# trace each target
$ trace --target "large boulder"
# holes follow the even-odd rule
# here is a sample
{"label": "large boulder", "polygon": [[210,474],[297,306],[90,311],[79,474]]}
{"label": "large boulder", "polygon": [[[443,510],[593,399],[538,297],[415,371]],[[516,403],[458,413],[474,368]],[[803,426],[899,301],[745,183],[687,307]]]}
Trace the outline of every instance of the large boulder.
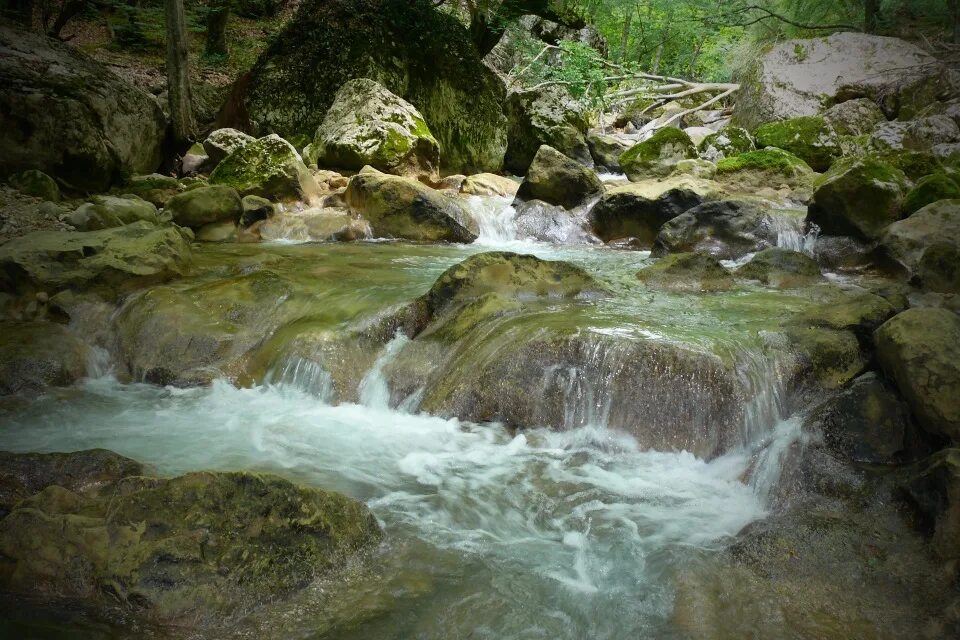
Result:
{"label": "large boulder", "polygon": [[497,74],[483,64],[466,31],[455,16],[438,11],[429,0],[309,0],[300,4],[295,17],[289,21],[247,75],[238,80],[220,118],[223,125],[263,134],[276,133],[290,140],[311,140],[343,83],[354,78],[370,78],[411,103],[423,116],[440,145],[444,168],[464,174],[500,170],[506,146],[507,123],[503,111],[505,89]]}
{"label": "large boulder", "polygon": [[799,116],[814,116],[833,104],[856,98],[867,97],[878,103],[889,118],[899,116],[905,119],[912,117],[922,108],[932,103],[947,89],[945,68],[933,57],[918,47],[899,39],[842,31],[823,38],[789,40],[774,47],[755,62],[742,79],[734,114],[734,123],[751,130],[762,124]]}
{"label": "large boulder", "polygon": [[881,152],[905,150],[910,150],[920,152],[930,152],[933,148],[943,145],[950,145],[960,141],[960,128],[953,119],[945,115],[941,114],[905,121],[882,122],[871,132],[870,141],[870,146]]}
{"label": "large boulder", "polygon": [[222,128],[213,131],[207,137],[202,144],[204,150],[208,158],[209,165],[214,167],[230,154],[257,139],[252,136],[232,128]]}
{"label": "large boulder", "polygon": [[734,156],[727,156],[716,164],[716,179],[725,185],[729,185],[732,189],[749,191],[766,187],[806,187],[812,182],[815,174],[809,166],[801,159],[788,152],[778,148],[766,148],[755,151],[751,151]]}
{"label": "large boulder", "polygon": [[43,200],[53,202],[60,202],[61,196],[59,187],[54,179],[41,171],[31,169],[13,175],[8,178],[8,183],[23,194],[42,199]]}
{"label": "large boulder", "polygon": [[163,207],[169,199],[186,189],[187,184],[171,176],[159,174],[151,174],[147,175],[134,176],[113,191],[124,196],[134,195],[150,203],[156,207]]}
{"label": "large boulder", "polygon": [[808,220],[818,225],[823,233],[829,235],[850,235],[869,240],[878,240],[888,226],[901,218],[903,197],[908,185],[907,177],[902,172],[875,158],[865,157],[846,159],[835,164],[830,171],[817,180],[812,201],[808,209]]}
{"label": "large boulder", "polygon": [[619,159],[621,167],[630,180],[637,181],[649,178],[663,177],[670,174],[678,162],[684,159],[698,158],[697,149],[687,134],[675,127],[665,127],[658,130],[648,139],[633,146],[622,154]]}
{"label": "large boulder", "polygon": [[36,393],[49,386],[65,386],[71,384],[86,374],[88,360],[90,356],[89,348],[75,335],[61,325],[45,322],[30,322],[26,323],[0,323],[0,395],[19,393]]}
{"label": "large boulder", "polygon": [[960,245],[960,200],[941,200],[922,208],[906,219],[895,222],[888,227],[881,238],[880,246],[886,256],[899,265],[909,273],[913,274],[917,272],[919,263],[926,250],[933,245],[944,242]]}
{"label": "large boulder", "polygon": [[530,165],[541,146],[547,145],[587,166],[593,166],[593,160],[586,139],[588,121],[583,112],[583,106],[572,100],[563,86],[550,85],[541,89],[514,91],[509,94],[504,109],[508,119],[508,141],[504,164],[505,168],[518,175],[526,174]]}
{"label": "large boulder", "polygon": [[16,505],[0,523],[0,550],[5,558],[5,570],[0,573],[0,591],[52,602],[68,600],[103,613],[122,605],[131,614],[153,623],[176,624],[178,628],[216,626],[225,618],[294,594],[312,581],[342,567],[355,554],[378,543],[382,535],[374,517],[364,505],[337,493],[299,486],[271,474],[200,472],[169,479],[130,476],[99,486],[66,488],[53,483]]}
{"label": "large boulder", "polygon": [[44,290],[83,286],[90,283],[120,284],[127,280],[152,281],[183,275],[190,264],[191,248],[184,232],[173,226],[160,226],[141,221],[114,228],[89,232],[37,231],[0,246],[0,290],[16,290],[31,284]]}
{"label": "large boulder", "polygon": [[592,170],[549,146],[543,145],[538,150],[516,195],[519,200],[531,200],[536,199],[552,204],[571,209],[581,204],[588,198],[601,192],[602,184]]}
{"label": "large boulder", "polygon": [[220,162],[208,178],[211,185],[224,185],[233,188],[242,195],[256,195],[267,198],[305,200],[318,193],[317,185],[295,148],[277,135],[269,135],[239,147]]}
{"label": "large boulder", "polygon": [[157,208],[149,202],[136,197],[94,196],[91,201],[83,204],[70,214],[68,219],[71,225],[82,231],[92,231],[110,228],[141,221],[159,223]]}
{"label": "large boulder", "polygon": [[593,131],[587,134],[587,142],[594,164],[598,171],[605,171],[617,173],[622,171],[618,158],[629,148],[629,144],[618,137]]}
{"label": "large boulder", "polygon": [[640,247],[649,249],[663,224],[712,197],[713,193],[704,183],[683,179],[657,182],[632,183],[609,188],[590,210],[589,219],[595,235],[605,242],[634,238]]}
{"label": "large boulder", "polygon": [[924,177],[917,181],[913,187],[907,192],[903,202],[903,211],[908,216],[928,205],[941,200],[954,199],[960,198],[960,186],[955,180],[943,173],[936,173]]}
{"label": "large boulder", "polygon": [[875,334],[877,358],[886,375],[894,381],[923,428],[936,436],[949,439],[954,443],[960,443],[960,317],[946,309],[930,308],[913,308],[898,314],[878,328]]}
{"label": "large boulder", "polygon": [[652,265],[643,269],[636,274],[638,279],[646,285],[655,288],[673,291],[689,291],[693,292],[721,290],[732,288],[735,284],[734,279],[715,257],[705,253],[676,253],[663,257]]}
{"label": "large boulder", "polygon": [[159,166],[166,125],[159,103],[154,97],[126,83],[104,66],[90,59],[76,48],[56,40],[17,30],[10,26],[0,26],[0,83],[4,88],[0,95],[0,176],[32,168],[38,169],[79,190],[102,191],[126,174],[150,173]]}
{"label": "large boulder", "polygon": [[715,201],[696,206],[664,224],[656,236],[653,251],[654,257],[672,253],[703,252],[721,259],[737,259],[749,253],[753,253],[777,244],[778,231],[776,225],[769,214],[750,204],[737,201]]}
{"label": "large boulder", "polygon": [[735,273],[738,277],[756,280],[766,284],[782,288],[806,286],[820,279],[821,275],[817,262],[812,258],[802,253],[779,247],[770,247],[759,252],[746,264],[739,268]]}
{"label": "large boulder", "polygon": [[955,242],[944,241],[933,244],[925,249],[919,261],[917,268],[917,279],[920,286],[925,290],[951,294],[960,294],[960,246]]}
{"label": "large boulder", "polygon": [[457,199],[443,194],[415,180],[381,173],[373,170],[365,170],[351,178],[345,194],[347,204],[368,221],[375,236],[433,242],[442,241],[469,243],[476,239],[477,235],[468,229],[469,215]]}
{"label": "large boulder", "polygon": [[773,147],[785,150],[800,158],[816,171],[821,172],[828,170],[831,165],[842,153],[838,134],[822,116],[802,116],[796,118],[764,124],[757,128],[754,133],[757,145],[763,147]]}
{"label": "large boulder", "polygon": [[460,189],[460,193],[465,195],[486,196],[514,197],[520,185],[518,181],[510,178],[494,174],[486,173],[480,173],[465,178],[461,184]]}
{"label": "large boulder", "polygon": [[823,118],[840,136],[860,136],[870,134],[878,124],[886,120],[884,113],[873,100],[866,98],[856,98],[833,105],[823,112]]}
{"label": "large boulder", "polygon": [[243,205],[240,197],[236,190],[229,186],[217,185],[218,186],[199,187],[174,196],[166,204],[165,211],[171,215],[174,222],[179,225],[196,229],[208,224],[227,221],[237,222],[243,212]]}
{"label": "large boulder", "polygon": [[698,150],[702,158],[715,162],[725,158],[735,156],[755,150],[755,142],[752,136],[744,129],[731,126],[705,137],[698,145]]}
{"label": "large boulder", "polygon": [[359,78],[347,82],[339,89],[313,139],[310,152],[319,165],[350,170],[358,170],[367,165],[386,172],[401,175],[430,177],[438,174],[440,162],[440,148],[421,114],[409,103],[371,79]]}

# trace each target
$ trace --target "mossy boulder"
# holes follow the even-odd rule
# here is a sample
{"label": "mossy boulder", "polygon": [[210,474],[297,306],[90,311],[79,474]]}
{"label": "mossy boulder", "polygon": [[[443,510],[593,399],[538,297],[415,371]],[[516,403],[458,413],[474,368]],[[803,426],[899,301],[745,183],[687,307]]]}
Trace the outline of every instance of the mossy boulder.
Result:
{"label": "mossy boulder", "polygon": [[203,150],[208,158],[207,165],[213,167],[217,165],[226,157],[250,143],[256,141],[255,137],[232,128],[221,128],[210,133],[202,144]]}
{"label": "mossy boulder", "polygon": [[814,172],[803,160],[786,151],[776,148],[765,148],[722,159],[716,165],[716,179],[722,183],[747,190],[772,186],[777,187],[781,186],[798,187],[808,186],[813,180]]}
{"label": "mossy boulder", "polygon": [[789,327],[784,332],[794,353],[800,357],[802,363],[800,380],[811,383],[825,389],[836,389],[842,387],[862,373],[869,364],[869,358],[864,352],[857,338],[852,332],[822,327],[797,325]]}
{"label": "mossy boulder", "polygon": [[686,133],[675,127],[665,127],[658,130],[650,138],[631,147],[620,156],[619,160],[621,167],[630,180],[635,181],[669,175],[678,161],[698,157],[696,147]]}
{"label": "mossy boulder", "polygon": [[917,279],[921,287],[926,290],[942,293],[960,294],[960,246],[955,242],[938,242],[926,248],[920,258],[917,268]]}
{"label": "mossy boulder", "polygon": [[823,112],[823,118],[840,136],[860,136],[870,134],[879,123],[886,120],[884,113],[874,101],[868,98],[856,98],[833,105]]}
{"label": "mossy boulder", "polygon": [[55,202],[60,202],[61,198],[60,190],[55,180],[43,172],[34,169],[30,169],[10,176],[7,181],[14,188],[27,195],[39,198],[46,201]]}
{"label": "mossy boulder", "polygon": [[903,212],[909,216],[929,204],[942,200],[960,198],[960,187],[955,180],[943,173],[938,173],[923,177],[907,193],[903,202]]}
{"label": "mossy boulder", "polygon": [[629,144],[617,137],[597,132],[592,130],[586,137],[590,153],[595,166],[598,170],[616,173],[623,172],[618,158],[629,148]]}
{"label": "mossy boulder", "polygon": [[172,226],[159,226],[146,222],[135,222],[119,227],[91,232],[37,231],[0,246],[0,290],[17,290],[31,284],[46,291],[92,284],[120,285],[128,281],[143,283],[166,279],[184,274],[192,261],[189,241],[182,231]]}
{"label": "mossy boulder", "polygon": [[309,0],[300,4],[295,17],[288,21],[250,71],[238,80],[221,116],[221,124],[261,134],[276,133],[292,141],[298,137],[312,138],[343,83],[356,78],[370,78],[413,105],[422,115],[441,148],[444,169],[462,174],[500,170],[507,143],[507,120],[503,112],[505,87],[495,72],[484,65],[465,28],[455,16],[438,10],[427,0]]}
{"label": "mossy boulder", "polygon": [[923,428],[933,435],[949,439],[955,443],[960,443],[960,317],[946,309],[930,308],[913,308],[898,314],[878,328],[875,334],[877,359],[888,378],[894,381]]}
{"label": "mossy boulder", "polygon": [[674,253],[661,258],[652,265],[643,269],[637,273],[637,278],[649,287],[674,291],[711,291],[729,289],[735,285],[734,277],[712,255],[696,252],[694,253]]}
{"label": "mossy boulder", "polygon": [[738,259],[747,254],[756,252],[772,246],[776,246],[778,233],[770,215],[751,204],[730,200],[721,200],[705,203],[690,209],[662,225],[655,239],[653,250],[653,256],[662,256],[671,253],[702,252],[712,255],[719,259]]}
{"label": "mossy boulder", "polygon": [[477,238],[476,234],[469,229],[469,214],[457,199],[443,194],[415,180],[381,173],[374,170],[364,170],[351,178],[345,194],[346,201],[349,207],[368,221],[375,236],[432,242],[441,241],[470,243]]}
{"label": "mossy boulder", "polygon": [[17,29],[8,23],[0,28],[0,85],[4,88],[0,96],[0,176],[35,168],[80,191],[101,192],[130,175],[148,173],[155,170],[161,161],[161,148],[165,136],[166,122],[157,99],[123,80],[106,67],[85,55],[79,48],[55,39]]}
{"label": "mossy boulder", "polygon": [[901,267],[909,274],[916,274],[921,257],[928,247],[941,242],[960,244],[960,200],[941,200],[926,206],[905,219],[891,224],[886,230],[881,239],[880,246],[886,256]]}
{"label": "mossy boulder", "polygon": [[242,213],[240,219],[240,225],[246,227],[260,220],[265,220],[273,216],[275,212],[275,207],[268,199],[253,195],[249,195],[241,198],[241,203]]}
{"label": "mossy boulder", "polygon": [[538,150],[516,195],[519,200],[539,200],[555,205],[571,209],[583,203],[588,198],[602,192],[602,184],[593,171],[551,147],[543,145]]}
{"label": "mossy boulder", "polygon": [[812,201],[808,208],[808,221],[817,224],[823,233],[829,235],[850,235],[869,240],[878,240],[887,227],[901,218],[903,198],[908,185],[907,179],[903,172],[874,157],[845,159],[835,164],[830,171],[817,180]]}
{"label": "mossy boulder", "polygon": [[374,81],[365,77],[347,81],[337,92],[333,102],[317,130],[310,151],[320,166],[357,170],[369,165],[384,172],[414,177],[437,177],[440,164],[440,147],[423,118],[412,105]]}
{"label": "mossy boulder", "polygon": [[159,222],[157,208],[149,202],[134,196],[123,197],[109,196],[93,196],[91,201],[82,205],[70,214],[68,220],[71,225],[82,231],[92,231],[106,229],[141,221],[157,224]]}
{"label": "mossy boulder", "polygon": [[165,211],[171,215],[174,222],[181,226],[197,229],[207,224],[229,221],[237,222],[243,212],[243,205],[239,194],[233,187],[217,185],[189,190],[174,197],[167,202]]}
{"label": "mossy boulder", "polygon": [[755,142],[752,136],[744,128],[729,126],[722,130],[705,137],[698,146],[698,150],[702,158],[715,162],[725,158],[735,156],[755,150]]}
{"label": "mossy boulder", "polygon": [[22,323],[0,323],[0,395],[20,393],[37,393],[51,386],[68,386],[85,375],[90,354],[89,347],[62,325],[46,322],[26,322]]}
{"label": "mossy boulder", "polygon": [[594,232],[604,243],[633,237],[640,247],[651,248],[661,225],[710,198],[714,195],[706,184],[682,180],[622,185],[608,189],[590,210],[589,221]]}
{"label": "mossy boulder", "polygon": [[171,176],[159,174],[150,174],[148,175],[135,176],[119,187],[113,190],[115,194],[122,195],[134,195],[158,207],[163,207],[169,199],[186,189],[186,185],[179,180]]}
{"label": "mossy boulder", "polygon": [[885,322],[895,315],[897,311],[890,302],[881,296],[866,292],[851,292],[835,291],[823,302],[813,305],[795,317],[793,321],[796,325],[806,327],[817,327],[851,332],[863,342],[869,342],[874,331]]}
{"label": "mossy boulder", "polygon": [[736,271],[738,277],[759,281],[766,284],[782,288],[799,287],[808,285],[820,279],[821,275],[817,262],[812,258],[802,253],[778,247],[772,247],[758,252],[751,260]]}
{"label": "mossy boulder", "polygon": [[545,144],[590,168],[594,164],[586,138],[588,123],[583,106],[571,99],[565,88],[558,86],[548,86],[541,89],[514,91],[509,94],[504,109],[508,122],[507,150],[504,159],[504,167],[518,175],[526,174],[540,148]]}
{"label": "mossy boulder", "polygon": [[904,150],[896,151],[888,150],[879,153],[873,152],[883,161],[893,167],[902,171],[911,181],[917,181],[930,174],[944,172],[944,165],[933,153]]}
{"label": "mossy boulder", "polygon": [[244,614],[250,608],[290,596],[317,578],[342,567],[355,554],[376,544],[382,535],[374,517],[364,505],[339,494],[303,487],[269,474],[202,472],[172,478],[126,477],[99,488],[75,491],[53,484],[18,504],[0,523],[0,549],[7,560],[0,578],[0,591],[46,600],[67,600],[104,612],[118,606],[141,620],[184,627],[216,627],[227,616]]}
{"label": "mossy boulder", "polygon": [[803,160],[814,170],[820,172],[827,171],[835,159],[842,155],[838,134],[822,116],[804,116],[761,125],[754,132],[757,146],[778,148],[789,152]]}
{"label": "mossy boulder", "polygon": [[277,135],[269,135],[241,146],[221,161],[210,175],[209,181],[210,185],[222,185],[233,188],[242,195],[255,195],[276,200],[304,200],[318,193],[317,185],[295,148]]}

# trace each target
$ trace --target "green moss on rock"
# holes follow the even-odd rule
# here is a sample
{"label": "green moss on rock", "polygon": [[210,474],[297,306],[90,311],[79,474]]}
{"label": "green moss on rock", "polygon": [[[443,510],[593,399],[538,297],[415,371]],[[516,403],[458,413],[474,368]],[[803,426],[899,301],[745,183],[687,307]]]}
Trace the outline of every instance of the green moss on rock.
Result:
{"label": "green moss on rock", "polygon": [[904,213],[909,215],[932,203],[940,200],[960,198],[960,187],[955,180],[942,173],[938,173],[921,178],[906,195],[903,204]]}
{"label": "green moss on rock", "polygon": [[755,150],[755,143],[753,138],[746,130],[739,127],[729,126],[720,131],[707,136],[698,146],[699,154],[707,160],[718,161],[728,157],[735,156]]}
{"label": "green moss on rock", "polygon": [[772,247],[758,252],[747,264],[737,270],[736,276],[759,281],[763,283],[783,288],[805,286],[821,278],[820,270],[815,260],[802,253],[777,247]]}
{"label": "green moss on rock", "polygon": [[620,166],[631,180],[637,181],[653,177],[662,177],[670,174],[678,160],[698,157],[696,147],[686,133],[675,127],[665,127],[660,129],[645,141],[638,143],[623,153],[619,158]]}
{"label": "green moss on rock", "polygon": [[648,286],[675,291],[709,291],[733,288],[735,281],[731,274],[714,257],[704,253],[676,253],[662,257],[652,265],[643,269],[637,273],[637,278]]}
{"label": "green moss on rock", "polygon": [[834,160],[842,155],[839,138],[835,130],[822,116],[804,116],[762,125],[753,132],[758,146],[779,148],[787,151],[800,158],[816,171],[827,171]]}
{"label": "green moss on rock", "polygon": [[61,194],[58,186],[54,179],[42,172],[37,170],[28,170],[23,172],[13,175],[8,178],[8,183],[13,187],[22,193],[48,201],[53,202],[59,202],[61,199]]}
{"label": "green moss on rock", "polygon": [[759,187],[786,184],[792,186],[801,186],[809,183],[813,175],[811,168],[803,160],[784,150],[775,148],[765,148],[722,159],[717,164],[717,179],[726,182],[732,180],[745,186]]}
{"label": "green moss on rock", "polygon": [[255,195],[272,199],[305,199],[317,192],[316,183],[294,147],[277,135],[269,135],[244,145],[224,158],[211,173],[209,180],[210,185],[224,185],[233,188],[242,195]]}

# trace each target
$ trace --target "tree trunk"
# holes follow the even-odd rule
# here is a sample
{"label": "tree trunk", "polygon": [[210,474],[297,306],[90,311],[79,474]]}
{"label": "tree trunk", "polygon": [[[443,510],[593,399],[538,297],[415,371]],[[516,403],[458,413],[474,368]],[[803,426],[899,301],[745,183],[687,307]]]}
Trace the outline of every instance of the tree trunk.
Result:
{"label": "tree trunk", "polygon": [[617,62],[621,63],[625,60],[628,43],[630,35],[633,15],[632,10],[629,10],[626,14],[621,35],[621,39],[618,57],[617,58]]}
{"label": "tree trunk", "polygon": [[225,2],[218,2],[212,6],[208,13],[206,23],[207,28],[205,52],[208,56],[226,56],[228,53],[226,38],[226,28],[230,11],[229,4]]}
{"label": "tree trunk", "polygon": [[69,0],[62,5],[59,13],[53,24],[48,30],[47,35],[54,38],[59,38],[61,32],[68,22],[86,8],[86,0]]}
{"label": "tree trunk", "polygon": [[870,34],[875,34],[878,32],[879,24],[879,16],[880,0],[864,0],[864,32]]}
{"label": "tree trunk", "polygon": [[196,128],[193,111],[192,96],[189,77],[188,51],[183,0],[164,0],[167,43],[167,67],[169,104],[174,140],[178,150],[185,150],[194,139]]}

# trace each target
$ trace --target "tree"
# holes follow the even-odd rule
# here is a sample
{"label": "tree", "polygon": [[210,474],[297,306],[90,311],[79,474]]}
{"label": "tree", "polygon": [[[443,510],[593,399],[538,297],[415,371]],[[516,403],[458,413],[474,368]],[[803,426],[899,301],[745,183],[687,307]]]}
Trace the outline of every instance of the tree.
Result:
{"label": "tree", "polygon": [[208,9],[206,20],[207,33],[205,51],[207,56],[226,56],[228,52],[226,37],[226,28],[230,13],[230,0],[213,0]]}
{"label": "tree", "polygon": [[586,24],[577,12],[566,7],[566,3],[559,0],[436,0],[434,5],[438,7],[444,4],[462,5],[469,17],[469,33],[474,44],[482,57],[490,52],[500,40],[507,26],[522,15],[535,15],[574,28],[582,28]]}
{"label": "tree", "polygon": [[179,150],[185,149],[194,140],[196,133],[196,124],[194,119],[192,94],[189,76],[189,65],[186,32],[186,23],[183,4],[183,0],[164,0],[167,42],[167,71],[170,114],[175,144]]}

